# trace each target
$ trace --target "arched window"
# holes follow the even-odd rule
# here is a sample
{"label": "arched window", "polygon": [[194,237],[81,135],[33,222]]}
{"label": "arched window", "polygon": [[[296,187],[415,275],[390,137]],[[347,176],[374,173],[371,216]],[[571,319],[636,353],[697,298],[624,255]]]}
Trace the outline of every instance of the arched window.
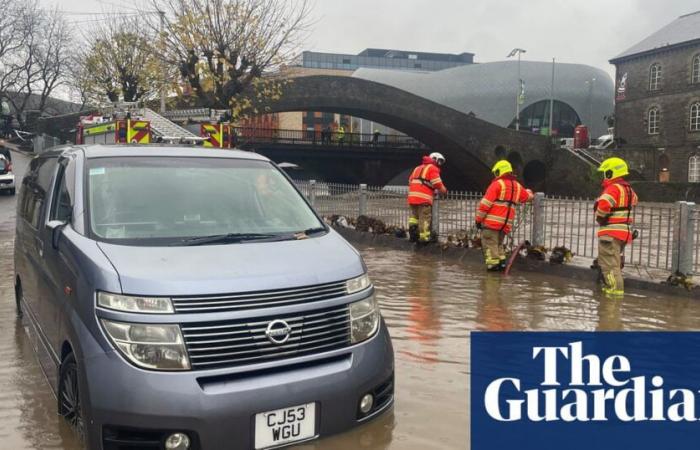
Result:
{"label": "arched window", "polygon": [[691,83],[695,84],[696,83],[700,83],[700,54],[694,56],[692,63],[691,78]]}
{"label": "arched window", "polygon": [[700,183],[700,156],[694,155],[689,158],[688,175],[688,183]]}
{"label": "arched window", "polygon": [[[525,130],[540,134],[543,129],[549,128],[549,116],[550,100],[543,100],[525,107],[520,113],[520,130]],[[561,138],[570,138],[574,136],[575,127],[581,123],[579,116],[575,110],[567,104],[555,99],[553,113],[553,129],[557,136]],[[516,120],[514,118],[508,128],[515,129]]]}
{"label": "arched window", "polygon": [[654,107],[648,111],[648,134],[652,135],[659,134],[660,130],[660,114],[658,108]]}
{"label": "arched window", "polygon": [[662,69],[660,64],[656,63],[651,66],[650,71],[649,88],[651,91],[660,90],[660,84],[662,76]]}
{"label": "arched window", "polygon": [[690,131],[700,131],[700,102],[693,104],[690,108]]}

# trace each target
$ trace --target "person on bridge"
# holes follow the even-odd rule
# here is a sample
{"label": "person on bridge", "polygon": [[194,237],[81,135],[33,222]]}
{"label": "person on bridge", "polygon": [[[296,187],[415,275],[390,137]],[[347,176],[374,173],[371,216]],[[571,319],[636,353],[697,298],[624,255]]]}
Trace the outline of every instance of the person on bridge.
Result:
{"label": "person on bridge", "polygon": [[375,129],[372,138],[372,145],[376,147],[377,146],[379,145],[379,141],[381,134],[379,130],[377,129]]}
{"label": "person on bridge", "polygon": [[344,145],[345,137],[345,128],[342,124],[338,127],[337,132],[337,140],[339,145],[342,146]]}
{"label": "person on bridge", "polygon": [[534,196],[532,191],[523,187],[516,179],[511,163],[506,160],[500,160],[491,168],[495,178],[487,189],[477,208],[476,217],[476,228],[481,231],[481,241],[487,270],[496,271],[505,269],[506,261],[506,253],[503,244],[506,235],[511,232],[516,215],[515,206],[532,200]]}
{"label": "person on bridge", "polygon": [[604,177],[602,184],[603,192],[595,203],[595,218],[600,227],[598,234],[599,243],[598,250],[598,262],[604,283],[603,292],[611,296],[624,296],[624,283],[621,267],[622,257],[626,244],[630,243],[637,236],[631,227],[633,223],[633,211],[638,202],[638,197],[624,177],[630,175],[627,163],[620,158],[614,157],[603,161],[598,170]]}
{"label": "person on bridge", "polygon": [[408,202],[410,210],[409,224],[409,235],[412,242],[428,243],[433,239],[432,228],[432,207],[436,189],[441,194],[448,193],[440,175],[441,167],[446,161],[442,154],[436,152],[423,157],[422,164],[414,169],[409,178],[409,185]]}

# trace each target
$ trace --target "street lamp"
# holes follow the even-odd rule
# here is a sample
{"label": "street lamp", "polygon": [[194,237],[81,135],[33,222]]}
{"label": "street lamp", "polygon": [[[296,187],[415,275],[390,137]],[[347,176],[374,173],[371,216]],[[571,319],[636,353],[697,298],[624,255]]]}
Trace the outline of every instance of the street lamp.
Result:
{"label": "street lamp", "polygon": [[588,117],[589,123],[589,127],[593,127],[593,100],[594,86],[596,79],[594,76],[590,81],[586,81],[586,83],[589,87],[589,113]]}
{"label": "street lamp", "polygon": [[506,58],[511,58],[517,55],[518,57],[518,90],[516,94],[516,130],[520,130],[520,107],[521,97],[523,94],[523,81],[521,77],[521,68],[520,64],[521,60],[521,54],[526,53],[526,50],[521,48],[514,48]]}

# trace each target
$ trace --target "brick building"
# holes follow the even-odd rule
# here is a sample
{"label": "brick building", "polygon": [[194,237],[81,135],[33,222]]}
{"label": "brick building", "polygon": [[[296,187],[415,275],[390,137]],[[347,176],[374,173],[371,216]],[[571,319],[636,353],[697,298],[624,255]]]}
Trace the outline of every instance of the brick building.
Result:
{"label": "brick building", "polygon": [[700,11],[682,16],[610,61],[616,68],[616,81],[615,134],[621,145],[621,156],[628,158],[632,167],[651,180],[700,183]]}

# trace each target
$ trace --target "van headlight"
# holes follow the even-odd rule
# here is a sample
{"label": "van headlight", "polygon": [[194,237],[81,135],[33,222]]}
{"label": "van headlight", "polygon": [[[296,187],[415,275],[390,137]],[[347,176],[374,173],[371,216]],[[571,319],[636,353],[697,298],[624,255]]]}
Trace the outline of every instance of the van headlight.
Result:
{"label": "van headlight", "polygon": [[190,370],[190,364],[187,352],[179,326],[170,324],[138,324],[115,322],[102,319],[102,324],[107,334],[117,349],[130,361],[141,368],[161,370]]}
{"label": "van headlight", "polygon": [[366,340],[373,336],[378,330],[380,319],[380,312],[376,297],[373,295],[363,300],[350,304],[351,330],[351,343],[355,344]]}
{"label": "van headlight", "polygon": [[170,314],[175,312],[170,298],[160,297],[152,297],[132,296],[102,292],[97,292],[97,305],[100,307],[119,311],[135,313],[156,314]]}
{"label": "van headlight", "polygon": [[356,278],[352,279],[346,281],[346,290],[348,294],[352,294],[367,289],[371,284],[371,280],[367,274],[364,274]]}

